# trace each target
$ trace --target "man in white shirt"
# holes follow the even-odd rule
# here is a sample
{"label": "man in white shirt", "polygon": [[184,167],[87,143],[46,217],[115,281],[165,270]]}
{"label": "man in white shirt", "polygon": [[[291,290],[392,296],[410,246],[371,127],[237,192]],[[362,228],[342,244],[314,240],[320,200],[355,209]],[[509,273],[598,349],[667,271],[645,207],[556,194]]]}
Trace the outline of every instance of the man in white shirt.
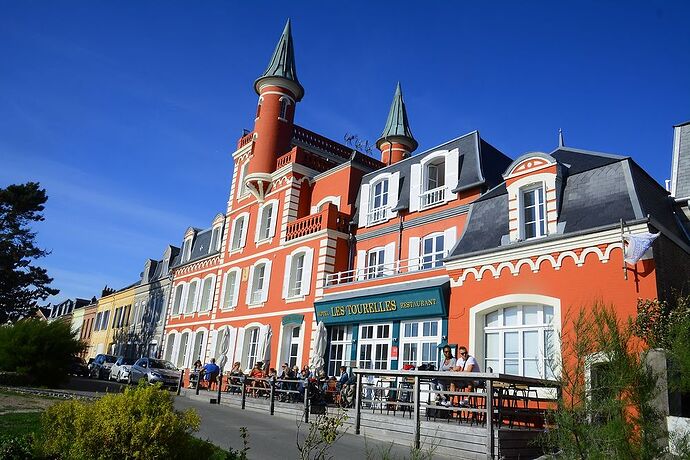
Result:
{"label": "man in white shirt", "polygon": [[[468,353],[467,348],[463,346],[458,348],[458,352],[456,366],[453,370],[463,372],[480,372],[480,368],[476,359]],[[462,388],[466,388],[469,393],[473,391],[476,385],[475,380],[462,379],[455,384]],[[467,399],[463,399],[459,401],[459,406],[464,407],[468,405]]]}

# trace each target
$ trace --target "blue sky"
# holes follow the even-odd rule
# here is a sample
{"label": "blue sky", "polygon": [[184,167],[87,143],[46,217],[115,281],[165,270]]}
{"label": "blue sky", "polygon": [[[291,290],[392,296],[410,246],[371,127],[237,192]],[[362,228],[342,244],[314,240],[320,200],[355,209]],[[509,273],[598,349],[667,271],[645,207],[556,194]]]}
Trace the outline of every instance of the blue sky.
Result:
{"label": "blue sky", "polygon": [[563,128],[567,146],[630,155],[662,183],[669,176],[673,125],[690,119],[690,2],[440,2],[246,2],[76,1],[0,1],[0,186],[30,180],[41,181],[49,193],[45,222],[37,226],[40,244],[53,252],[41,261],[62,291],[58,298],[98,295],[105,284],[118,288],[137,280],[146,258],[160,258],[167,243],[178,244],[187,226],[207,227],[215,214],[225,209],[232,170],[231,155],[242,128],[252,128],[256,99],[252,84],[265,68],[287,17],[292,17],[298,75],[307,93],[297,109],[297,123],[341,142],[344,133],[356,133],[373,143],[381,132],[397,80],[402,82],[412,130],[420,145],[418,152],[475,129],[488,141],[513,158],[528,151],[551,151],[556,145],[558,128]]}

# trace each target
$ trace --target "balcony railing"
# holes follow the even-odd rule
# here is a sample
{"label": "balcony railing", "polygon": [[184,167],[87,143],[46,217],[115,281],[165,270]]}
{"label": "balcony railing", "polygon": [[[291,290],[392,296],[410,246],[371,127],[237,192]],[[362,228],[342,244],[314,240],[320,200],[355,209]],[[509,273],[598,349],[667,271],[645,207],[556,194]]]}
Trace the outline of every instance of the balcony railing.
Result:
{"label": "balcony railing", "polygon": [[385,277],[424,270],[428,270],[443,267],[442,257],[435,255],[423,255],[418,257],[407,259],[402,259],[391,263],[374,265],[363,268],[339,272],[331,274],[327,274],[325,280],[325,287],[330,287],[348,283]]}
{"label": "balcony railing", "polygon": [[446,198],[447,189],[444,185],[424,192],[420,195],[421,203],[421,208],[427,208],[443,202]]}
{"label": "balcony railing", "polygon": [[373,225],[384,221],[388,218],[389,214],[390,206],[385,206],[387,207],[382,207],[374,209],[368,212],[367,219],[369,225]]}
{"label": "balcony railing", "polygon": [[243,136],[238,140],[237,147],[239,149],[243,147],[253,141],[253,132],[249,132],[249,133]]}
{"label": "balcony railing", "polygon": [[296,125],[294,126],[293,137],[296,140],[342,158],[347,161],[352,154],[353,149],[347,147],[304,128]]}
{"label": "balcony railing", "polygon": [[337,165],[337,163],[306,151],[298,147],[296,147],[286,154],[279,157],[276,161],[276,170],[291,164],[299,164],[305,166],[318,172],[323,172],[328,170]]}
{"label": "balcony railing", "polygon": [[286,227],[286,234],[285,239],[288,241],[321,231],[327,229],[336,230],[344,233],[348,233],[349,217],[347,214],[339,212],[334,204],[329,204],[325,209],[318,213],[288,223]]}

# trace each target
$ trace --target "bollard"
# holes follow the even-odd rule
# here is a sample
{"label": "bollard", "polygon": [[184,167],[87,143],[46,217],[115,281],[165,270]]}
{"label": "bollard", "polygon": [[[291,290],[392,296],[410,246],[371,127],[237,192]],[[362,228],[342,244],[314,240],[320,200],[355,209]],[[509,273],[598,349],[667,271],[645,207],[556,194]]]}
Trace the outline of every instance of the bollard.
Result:
{"label": "bollard", "polygon": [[221,400],[221,392],[223,376],[223,368],[221,367],[218,377],[218,381],[217,383],[218,387],[217,392],[217,404],[220,404]]}
{"label": "bollard", "polygon": [[183,373],[181,373],[180,376],[178,383],[177,392],[176,392],[178,396],[181,394],[181,388],[183,384]]}
{"label": "bollard", "polygon": [[272,376],[270,380],[270,415],[274,415],[275,401],[275,376]]}
{"label": "bollard", "polygon": [[[197,373],[196,383],[195,394],[198,395],[199,395],[200,387],[201,382],[200,381],[201,374],[199,373]],[[190,382],[191,380],[191,372],[190,374]]]}
{"label": "bollard", "polygon": [[241,409],[245,410],[246,397],[246,393],[245,376],[243,375],[240,380],[241,390]]}
{"label": "bollard", "polygon": [[362,374],[357,373],[356,376],[356,386],[355,405],[356,409],[355,424],[355,434],[360,435],[361,419],[361,407],[362,401],[361,403],[362,385]]}
{"label": "bollard", "polygon": [[309,382],[307,379],[304,389],[304,421],[305,423],[309,423]]}

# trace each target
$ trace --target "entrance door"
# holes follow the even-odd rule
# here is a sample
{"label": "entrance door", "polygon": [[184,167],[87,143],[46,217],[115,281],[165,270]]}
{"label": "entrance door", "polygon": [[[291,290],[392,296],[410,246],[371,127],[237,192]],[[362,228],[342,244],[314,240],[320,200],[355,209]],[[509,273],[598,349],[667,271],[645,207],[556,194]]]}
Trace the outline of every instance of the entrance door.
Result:
{"label": "entrance door", "polygon": [[367,369],[386,370],[390,369],[390,357],[392,326],[389,322],[382,324],[367,324],[359,326],[358,361],[358,367],[362,369]]}

